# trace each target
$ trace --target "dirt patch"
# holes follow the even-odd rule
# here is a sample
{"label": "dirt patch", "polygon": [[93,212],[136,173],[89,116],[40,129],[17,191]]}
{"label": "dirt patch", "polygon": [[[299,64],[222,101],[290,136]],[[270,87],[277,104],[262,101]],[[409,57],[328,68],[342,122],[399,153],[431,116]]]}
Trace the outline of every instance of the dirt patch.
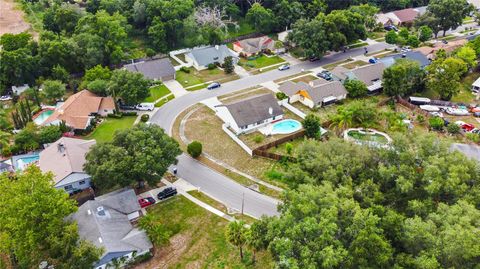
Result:
{"label": "dirt patch", "polygon": [[135,269],[165,269],[172,265],[177,263],[179,259],[182,255],[187,249],[191,236],[186,234],[177,234],[171,238],[168,246],[160,248],[155,249],[153,258],[147,262],[138,265],[133,268]]}
{"label": "dirt patch", "polygon": [[24,20],[24,14],[16,5],[12,0],[2,0],[0,3],[0,36],[7,33],[17,34],[26,31],[31,31],[31,25]]}

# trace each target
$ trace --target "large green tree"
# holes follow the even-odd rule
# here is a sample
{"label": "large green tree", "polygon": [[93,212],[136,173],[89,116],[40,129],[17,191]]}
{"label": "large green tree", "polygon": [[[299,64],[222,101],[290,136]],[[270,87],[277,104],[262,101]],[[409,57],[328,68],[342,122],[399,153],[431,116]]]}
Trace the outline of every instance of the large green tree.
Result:
{"label": "large green tree", "polygon": [[149,90],[150,82],[148,79],[144,78],[143,74],[122,69],[118,69],[113,72],[108,87],[109,91],[112,96],[121,98],[124,103],[131,105],[135,105],[139,103],[149,96]]}
{"label": "large green tree", "polygon": [[100,258],[101,250],[96,248],[91,244],[79,239],[76,223],[69,222],[67,217],[76,211],[75,201],[68,198],[68,194],[61,190],[53,188],[53,174],[43,174],[35,165],[29,167],[23,172],[18,173],[13,180],[5,174],[0,175],[0,229],[0,252],[11,254],[15,259],[20,268],[38,268],[41,261],[46,261],[57,268],[71,268],[86,269],[91,268],[92,264]]}
{"label": "large green tree", "polygon": [[42,86],[43,92],[46,98],[48,99],[55,100],[60,99],[63,97],[66,92],[66,88],[64,84],[60,81],[56,80],[45,80]]}
{"label": "large green tree", "polygon": [[447,30],[451,29],[455,29],[462,24],[463,20],[468,14],[474,10],[473,6],[468,3],[467,0],[430,0],[427,10],[437,19],[438,27],[439,29],[443,30],[443,36],[445,36]]}
{"label": "large green tree", "polygon": [[254,3],[248,11],[245,18],[255,29],[258,32],[262,32],[267,33],[271,31],[275,24],[275,18],[271,10],[263,7],[260,3]]}
{"label": "large green tree", "polygon": [[416,61],[407,59],[398,59],[393,65],[388,68],[384,70],[382,82],[384,92],[390,96],[404,96],[412,94],[420,91],[424,88],[425,82],[425,72]]}
{"label": "large green tree", "polygon": [[432,90],[438,93],[443,100],[449,100],[455,95],[459,92],[461,85],[460,81],[462,77],[467,71],[467,64],[463,60],[456,58],[450,57],[445,59],[441,58],[437,58],[433,63],[426,68],[428,72],[426,85],[428,89]]}
{"label": "large green tree", "polygon": [[130,186],[137,182],[141,185],[146,182],[151,186],[155,186],[161,179],[169,166],[176,162],[176,158],[181,152],[178,143],[167,135],[162,128],[155,125],[148,125],[140,124],[130,129],[118,131],[115,134],[112,142],[98,144],[92,147],[86,158],[85,171],[92,176],[92,180],[96,186],[103,188],[109,188],[117,186]]}

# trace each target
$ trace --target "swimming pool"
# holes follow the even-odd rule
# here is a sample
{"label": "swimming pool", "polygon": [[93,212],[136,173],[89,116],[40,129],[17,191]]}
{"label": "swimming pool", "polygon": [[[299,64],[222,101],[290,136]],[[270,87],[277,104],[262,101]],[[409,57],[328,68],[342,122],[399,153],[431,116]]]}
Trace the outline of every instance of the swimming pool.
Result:
{"label": "swimming pool", "polygon": [[301,129],[301,124],[299,121],[291,119],[287,119],[274,123],[273,125],[271,134],[287,134],[292,133]]}
{"label": "swimming pool", "polygon": [[22,171],[30,164],[38,161],[39,159],[39,155],[37,154],[33,155],[29,155],[23,156],[17,159],[16,162],[16,168]]}
{"label": "swimming pool", "polygon": [[35,124],[40,125],[51,115],[54,113],[54,110],[44,110],[40,112],[37,117],[36,116],[33,120]]}

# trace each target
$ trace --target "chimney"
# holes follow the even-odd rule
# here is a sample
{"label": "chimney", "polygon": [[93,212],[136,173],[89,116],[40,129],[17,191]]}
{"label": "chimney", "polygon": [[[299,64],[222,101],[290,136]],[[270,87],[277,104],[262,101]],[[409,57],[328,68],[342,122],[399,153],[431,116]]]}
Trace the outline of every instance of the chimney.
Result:
{"label": "chimney", "polygon": [[273,108],[271,107],[269,107],[268,112],[271,116],[273,113]]}
{"label": "chimney", "polygon": [[58,152],[64,152],[65,150],[65,145],[63,143],[59,143],[58,142],[57,147]]}

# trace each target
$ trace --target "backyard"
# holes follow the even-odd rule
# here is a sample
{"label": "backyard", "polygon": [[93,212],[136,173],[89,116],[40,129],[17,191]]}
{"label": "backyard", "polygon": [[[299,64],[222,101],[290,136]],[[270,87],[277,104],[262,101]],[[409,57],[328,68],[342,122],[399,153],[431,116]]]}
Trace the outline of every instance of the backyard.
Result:
{"label": "backyard", "polygon": [[159,99],[171,93],[169,89],[164,85],[163,84],[161,85],[155,86],[150,88],[150,96],[145,99],[144,102],[154,102]]}
{"label": "backyard", "polygon": [[[217,68],[210,70],[208,69],[199,71],[192,67],[187,70],[191,71],[188,73],[180,70],[176,72],[176,80],[184,87],[188,90],[197,90],[205,87],[209,83],[213,81],[220,82],[225,82],[234,80],[240,78],[235,74],[227,74],[221,69]],[[196,85],[198,87],[190,87]]]}
{"label": "backyard", "polygon": [[155,247],[155,256],[149,261],[143,264],[137,265],[134,269],[174,268],[273,268],[272,258],[268,252],[264,251],[256,253],[256,264],[251,264],[251,251],[246,248],[244,261],[240,260],[238,249],[227,242],[225,235],[225,227],[229,222],[196,205],[180,195],[169,200],[148,208],[148,214],[154,216],[158,223],[164,227],[167,232],[171,235],[169,242],[166,246],[159,247]]}
{"label": "backyard", "polygon": [[97,143],[106,142],[111,141],[116,130],[120,130],[125,129],[132,127],[134,122],[135,122],[136,116],[124,116],[118,119],[114,118],[105,118],[102,123],[101,123],[95,128],[93,132],[86,136],[85,135],[85,139],[95,139]]}
{"label": "backyard", "polygon": [[285,62],[285,60],[278,56],[271,56],[269,57],[265,55],[260,55],[262,56],[255,57],[249,58],[251,59],[246,59],[242,57],[240,58],[240,62],[243,67],[247,70],[257,69],[277,64]]}

